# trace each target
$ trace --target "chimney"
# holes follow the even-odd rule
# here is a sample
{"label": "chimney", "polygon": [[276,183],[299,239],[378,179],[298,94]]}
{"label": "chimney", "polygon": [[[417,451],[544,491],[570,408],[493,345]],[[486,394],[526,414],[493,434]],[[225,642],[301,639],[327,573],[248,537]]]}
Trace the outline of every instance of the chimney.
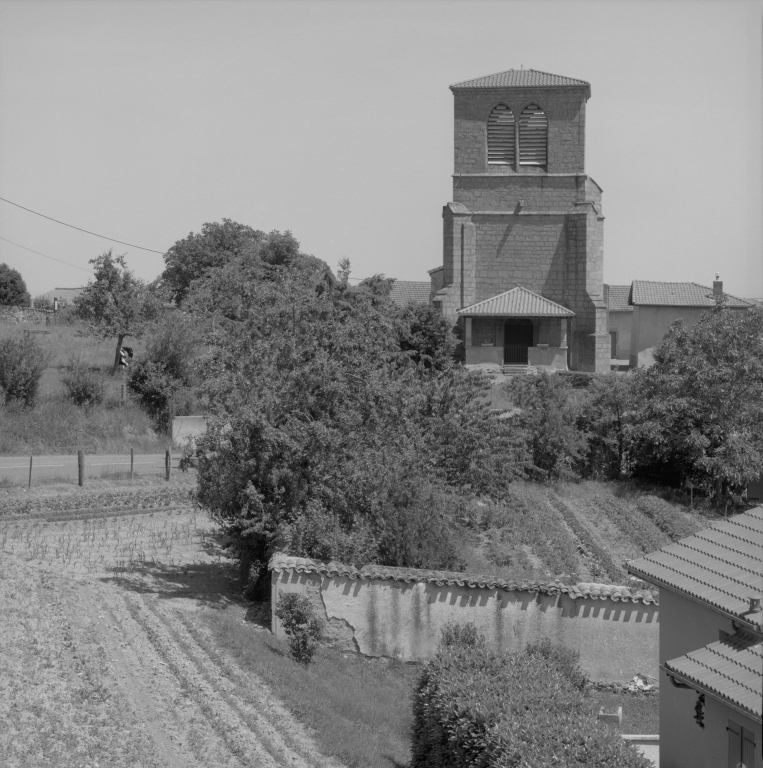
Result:
{"label": "chimney", "polygon": [[713,298],[717,301],[722,297],[723,293],[723,283],[720,279],[720,275],[716,272],[715,280],[713,283]]}

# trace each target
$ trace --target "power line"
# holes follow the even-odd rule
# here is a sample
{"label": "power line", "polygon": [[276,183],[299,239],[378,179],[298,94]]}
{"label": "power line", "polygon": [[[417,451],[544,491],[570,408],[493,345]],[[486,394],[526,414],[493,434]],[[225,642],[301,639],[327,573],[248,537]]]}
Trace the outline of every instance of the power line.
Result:
{"label": "power line", "polygon": [[0,236],[0,240],[1,240],[45,258],[64,264],[71,267],[85,272],[92,273],[92,270],[82,268],[70,263],[54,257],[45,254],[22,245]]}
{"label": "power line", "polygon": [[139,246],[122,241],[95,233],[84,229],[61,221],[20,205],[4,198],[0,197],[2,201],[37,215],[65,226],[91,235],[117,243],[142,250],[163,255],[165,252]]}

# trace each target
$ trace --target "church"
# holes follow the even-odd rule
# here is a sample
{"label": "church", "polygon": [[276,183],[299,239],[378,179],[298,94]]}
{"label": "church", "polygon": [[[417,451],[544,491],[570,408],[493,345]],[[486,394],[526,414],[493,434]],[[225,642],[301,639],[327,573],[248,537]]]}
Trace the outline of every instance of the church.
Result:
{"label": "church", "polygon": [[430,272],[432,302],[458,329],[464,344],[466,365],[493,364],[518,371],[531,368],[606,372],[610,370],[611,346],[603,284],[603,233],[602,190],[585,171],[585,114],[592,87],[585,81],[528,69],[507,71],[454,84],[454,155],[453,198],[443,209],[443,264]]}

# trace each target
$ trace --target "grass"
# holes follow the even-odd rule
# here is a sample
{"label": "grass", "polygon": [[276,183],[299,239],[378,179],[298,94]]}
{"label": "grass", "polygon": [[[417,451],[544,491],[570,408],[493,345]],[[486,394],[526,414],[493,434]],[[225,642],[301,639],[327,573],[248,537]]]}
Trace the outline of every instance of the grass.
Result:
{"label": "grass", "polygon": [[306,667],[295,662],[288,656],[288,643],[276,641],[270,633],[251,623],[242,623],[234,611],[209,610],[198,613],[198,619],[211,630],[217,647],[232,656],[238,664],[252,671],[269,685],[275,695],[304,723],[310,727],[322,753],[337,758],[349,767],[388,768],[408,765],[410,755],[411,693],[420,666],[389,660],[377,660],[344,654],[329,648],[320,648],[313,663]]}
{"label": "grass", "polygon": [[623,711],[623,717],[621,725],[613,724],[609,727],[616,728],[620,734],[659,734],[659,696],[655,694],[640,694],[605,692],[590,693],[590,698],[594,705],[592,713],[597,714],[601,706],[606,714],[616,712],[620,705]]}
{"label": "grass", "polygon": [[[81,325],[57,325],[46,327],[0,324],[0,339],[21,336],[25,330],[43,330],[47,332],[34,335],[37,341],[49,355],[51,361],[42,376],[37,403],[33,408],[25,408],[16,403],[0,405],[0,455],[65,454],[82,449],[90,453],[123,453],[132,448],[143,453],[163,450],[167,437],[157,433],[150,417],[130,397],[124,406],[120,403],[121,375],[109,376],[115,355],[116,339],[100,340],[81,335]],[[101,406],[77,407],[65,397],[61,376],[70,362],[78,358],[103,375],[107,383],[106,400]],[[141,340],[128,339],[127,343],[139,354],[143,347]]]}

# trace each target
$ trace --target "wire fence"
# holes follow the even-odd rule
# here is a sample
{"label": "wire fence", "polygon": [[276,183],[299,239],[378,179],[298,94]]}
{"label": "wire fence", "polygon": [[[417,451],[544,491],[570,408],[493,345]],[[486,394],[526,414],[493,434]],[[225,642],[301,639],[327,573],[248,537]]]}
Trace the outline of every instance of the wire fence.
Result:
{"label": "wire fence", "polygon": [[25,485],[29,488],[42,482],[66,481],[70,480],[84,486],[89,478],[119,475],[128,476],[132,479],[137,475],[163,475],[168,482],[173,472],[178,471],[182,454],[173,454],[168,448],[164,454],[137,454],[131,449],[130,454],[109,455],[87,454],[81,450],[75,455],[53,456],[29,456],[28,462],[20,457],[13,457],[11,464],[3,464],[0,456],[0,485]]}

